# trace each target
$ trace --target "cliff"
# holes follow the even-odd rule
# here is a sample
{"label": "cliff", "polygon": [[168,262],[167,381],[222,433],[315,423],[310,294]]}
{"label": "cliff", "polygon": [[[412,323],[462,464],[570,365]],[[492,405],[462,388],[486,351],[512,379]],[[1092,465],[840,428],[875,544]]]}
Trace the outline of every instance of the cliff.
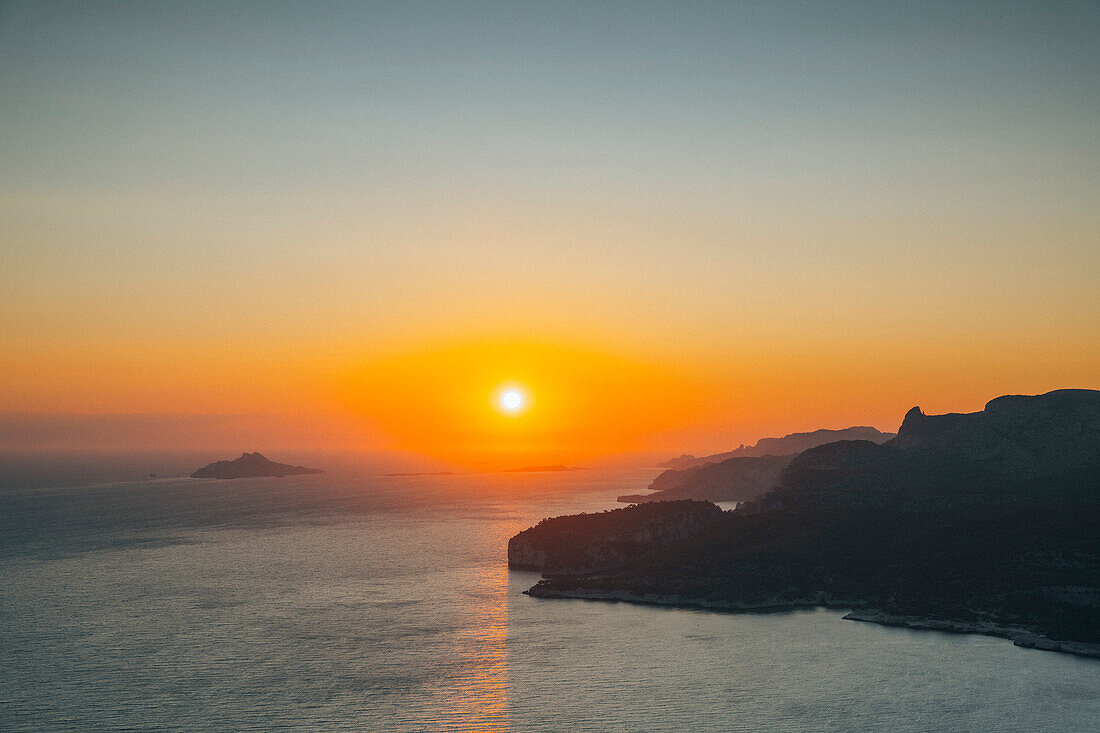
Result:
{"label": "cliff", "polygon": [[[929,416],[915,408],[906,417],[896,438],[882,445],[867,441],[840,441],[812,448],[791,460],[774,489],[685,538],[627,560],[614,569],[545,578],[528,592],[539,597],[599,598],[733,610],[822,605],[862,609],[854,618],[921,627],[1003,635],[1029,646],[1078,653],[1100,653],[1100,477],[1100,391],[1062,390],[1038,396],[996,398],[978,413]],[[583,538],[572,539],[578,552],[583,552]]]}
{"label": "cliff", "polygon": [[582,573],[544,578],[528,592],[535,597],[603,598],[731,610],[775,609],[823,605],[950,622],[1019,629],[1054,640],[1100,643],[1100,534],[1100,503],[1085,505],[1003,505],[923,512],[900,512],[873,508],[803,507],[757,514],[730,511],[699,533],[603,574]]}
{"label": "cliff", "polygon": [[610,569],[639,558],[655,550],[698,533],[722,515],[721,509],[708,502],[678,501],[674,502],[658,502],[600,513],[584,514],[547,519],[511,538],[508,544],[508,560],[510,568],[539,570],[546,574],[589,573]]}
{"label": "cliff", "polygon": [[1100,392],[1089,390],[1060,390],[1036,396],[1006,396],[991,400],[981,412],[926,415],[916,406],[907,413],[896,438],[881,445],[863,441],[844,441],[815,447],[795,457],[783,472],[775,490],[760,497],[749,510],[775,509],[795,504],[818,503],[849,505],[911,506],[915,504],[947,505],[1010,501],[1093,500],[1100,485]]}
{"label": "cliff", "polygon": [[321,470],[273,462],[257,452],[249,453],[242,453],[240,458],[230,461],[217,461],[197,470],[191,474],[191,478],[209,478],[228,479],[258,477],[279,477],[291,475],[312,474],[321,474]]}

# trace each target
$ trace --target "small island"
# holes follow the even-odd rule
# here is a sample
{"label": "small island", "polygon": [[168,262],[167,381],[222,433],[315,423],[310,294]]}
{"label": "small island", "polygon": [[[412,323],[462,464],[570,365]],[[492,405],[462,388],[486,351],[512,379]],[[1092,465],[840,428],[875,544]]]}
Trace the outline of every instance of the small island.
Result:
{"label": "small island", "polygon": [[577,471],[588,470],[583,467],[578,467],[559,464],[553,465],[536,465],[517,468],[505,469],[504,472],[518,473],[539,472],[558,472]]}
{"label": "small island", "polygon": [[260,477],[280,477],[292,475],[315,474],[325,473],[322,470],[274,462],[269,460],[258,452],[249,453],[245,452],[239,458],[229,461],[217,461],[197,470],[191,474],[191,478],[203,478],[230,479]]}
{"label": "small island", "polygon": [[400,472],[380,474],[384,477],[412,477],[435,476],[450,476],[455,474],[451,471],[437,471],[435,472]]}

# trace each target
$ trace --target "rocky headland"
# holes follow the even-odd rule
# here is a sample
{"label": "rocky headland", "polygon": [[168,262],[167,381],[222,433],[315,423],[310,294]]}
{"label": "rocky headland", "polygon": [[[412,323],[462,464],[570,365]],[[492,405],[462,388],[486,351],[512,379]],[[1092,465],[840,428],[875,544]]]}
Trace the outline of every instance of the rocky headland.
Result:
{"label": "rocky headland", "polygon": [[[601,528],[570,534],[567,545],[587,562],[559,567],[527,592],[541,598],[584,598],[744,611],[823,606],[851,609],[850,619],[914,628],[1005,636],[1019,645],[1092,656],[1100,655],[1100,483],[1100,391],[1062,390],[1043,395],[998,397],[977,414],[927,415],[915,408],[906,415],[897,437],[881,445],[870,441],[840,441],[811,448],[791,460],[769,492],[700,526],[685,526],[674,541],[605,556]],[[645,504],[605,513],[619,536],[630,535],[631,513]],[[545,522],[543,542],[566,539],[556,530],[569,524],[561,518]]]}
{"label": "rocky headland", "polygon": [[645,504],[618,510],[545,519],[537,525],[512,537],[508,544],[508,566],[518,569],[538,570],[548,575],[590,573],[619,566],[638,559],[655,550],[694,535],[721,517],[722,510],[708,502],[680,501]]}

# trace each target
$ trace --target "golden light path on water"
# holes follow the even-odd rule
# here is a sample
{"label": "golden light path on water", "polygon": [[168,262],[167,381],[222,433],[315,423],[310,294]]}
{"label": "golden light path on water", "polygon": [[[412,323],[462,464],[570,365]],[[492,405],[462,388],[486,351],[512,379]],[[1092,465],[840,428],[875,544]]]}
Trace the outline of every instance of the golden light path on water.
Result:
{"label": "golden light path on water", "polygon": [[501,563],[496,567],[485,567],[480,574],[480,585],[486,596],[476,623],[462,632],[460,637],[463,648],[473,651],[474,658],[468,673],[458,681],[454,697],[454,708],[448,713],[447,730],[492,731],[507,730],[510,722],[508,692],[508,662],[506,654],[508,619],[507,597],[508,571],[506,564]]}
{"label": "golden light path on water", "polygon": [[[491,562],[480,562],[470,569],[463,589],[453,589],[466,599],[470,615],[462,626],[454,629],[454,636],[447,645],[448,653],[462,670],[451,679],[439,681],[439,687],[428,693],[439,698],[426,707],[434,713],[427,722],[449,731],[497,731],[512,730],[512,707],[515,701],[510,699],[510,663],[507,646],[510,617],[510,604],[519,587],[510,583],[510,571],[503,557],[494,557]],[[511,536],[527,527],[531,520],[515,519],[525,511],[522,504],[502,497],[500,502],[491,504],[493,513],[503,518],[486,527],[488,536],[483,538],[491,547],[504,548]],[[523,486],[530,482],[527,476],[509,480]]]}

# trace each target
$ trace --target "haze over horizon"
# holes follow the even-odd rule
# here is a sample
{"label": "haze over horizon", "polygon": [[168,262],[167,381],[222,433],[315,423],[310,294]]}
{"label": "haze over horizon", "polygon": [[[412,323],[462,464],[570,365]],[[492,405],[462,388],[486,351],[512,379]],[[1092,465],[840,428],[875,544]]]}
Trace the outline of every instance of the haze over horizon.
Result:
{"label": "haze over horizon", "polygon": [[[576,463],[628,451],[717,452],[792,432],[865,424],[892,432],[913,404],[930,413],[977,411],[994,396],[1100,386],[1100,93],[1100,9],[1093,3],[697,3],[688,14],[674,4],[564,3],[539,7],[502,3],[8,3],[0,4],[0,448],[33,428],[77,442],[190,441],[197,434],[252,450],[286,446],[408,450],[464,465]],[[514,382],[529,399],[523,414],[502,414],[493,395]]]}

